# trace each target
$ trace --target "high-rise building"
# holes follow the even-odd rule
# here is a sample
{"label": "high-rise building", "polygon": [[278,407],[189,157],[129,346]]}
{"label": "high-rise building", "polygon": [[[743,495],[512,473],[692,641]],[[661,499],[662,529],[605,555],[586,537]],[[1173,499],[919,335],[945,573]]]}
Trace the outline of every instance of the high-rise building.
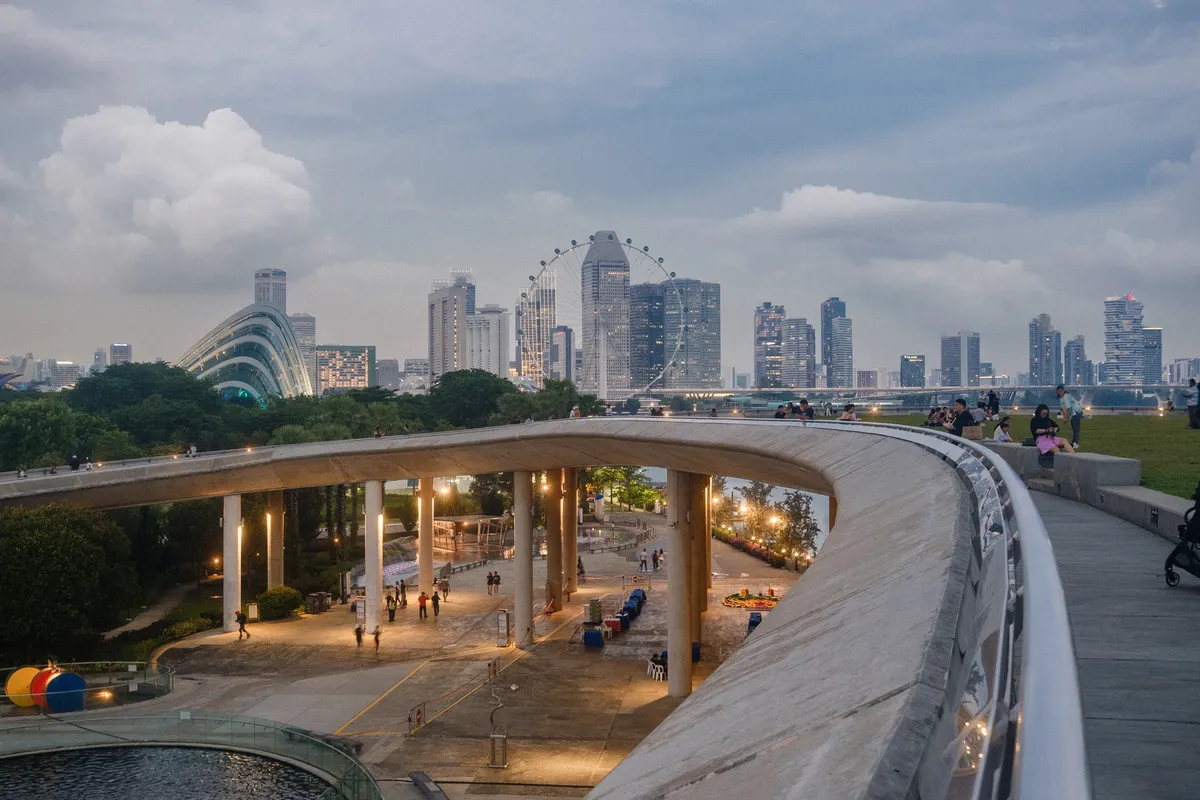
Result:
{"label": "high-rise building", "polygon": [[594,236],[581,265],[581,281],[583,370],[580,383],[583,391],[595,393],[602,399],[624,398],[631,390],[629,321],[630,317],[630,263],[614,231],[598,231]]}
{"label": "high-rise building", "polygon": [[1064,350],[1064,367],[1063,384],[1079,386],[1094,385],[1096,381],[1095,368],[1092,362],[1086,358],[1085,340],[1082,334],[1067,341]]}
{"label": "high-rise building", "polygon": [[751,388],[751,377],[750,373],[736,373],[734,377],[734,389],[747,389]]}
{"label": "high-rise building", "polygon": [[376,386],[394,391],[399,390],[401,381],[400,376],[400,365],[398,359],[377,359],[376,364]]}
{"label": "high-rise building", "polygon": [[782,321],[782,357],[781,378],[783,386],[791,388],[815,388],[815,346],[813,326],[808,324],[806,318],[787,318]]}
{"label": "high-rise building", "polygon": [[93,361],[90,370],[90,374],[97,374],[103,372],[107,366],[107,353],[103,347],[95,349],[93,356]]}
{"label": "high-rise building", "polygon": [[466,292],[466,312],[468,316],[476,313],[476,288],[472,270],[468,269],[450,269],[451,283],[452,286],[465,288]]}
{"label": "high-rise building", "polygon": [[509,332],[511,325],[508,310],[493,304],[483,306],[477,313],[465,316],[465,360],[463,368],[484,370],[500,377],[507,377],[510,348]]}
{"label": "high-rise building", "polygon": [[828,383],[829,388],[853,388],[855,374],[853,358],[852,327],[852,320],[844,316],[839,316],[831,319],[832,343],[831,359],[827,367]]}
{"label": "high-rise building", "polygon": [[900,361],[900,386],[908,388],[924,388],[926,379],[925,355],[921,354],[912,354],[910,355],[902,355]]}
{"label": "high-rise building", "polygon": [[1131,295],[1108,297],[1105,301],[1105,383],[1118,385],[1133,385],[1142,383],[1144,375],[1143,304]]}
{"label": "high-rise building", "polygon": [[1189,378],[1200,378],[1200,358],[1180,358],[1175,360],[1168,366],[1168,374],[1169,382],[1173,384],[1179,384],[1186,383]]}
{"label": "high-rise building", "polygon": [[954,335],[945,335],[941,337],[941,386],[950,387],[980,386],[980,335],[976,332],[961,331]]}
{"label": "high-rise building", "polygon": [[879,388],[879,370],[857,370],[855,382],[857,388]]}
{"label": "high-rise building", "polygon": [[576,377],[575,364],[575,338],[574,331],[568,326],[556,326],[552,332],[550,354],[550,367],[549,371],[551,379],[575,382]]}
{"label": "high-rise building", "polygon": [[429,360],[426,358],[405,358],[403,365],[403,373],[406,378],[411,377],[419,377],[428,378],[430,370]]}
{"label": "high-rise building", "polygon": [[59,361],[51,359],[49,367],[49,383],[52,389],[57,390],[74,387],[82,375],[82,368],[79,364],[68,361]]}
{"label": "high-rise building", "polygon": [[782,325],[786,315],[785,307],[764,302],[754,311],[754,388],[777,388],[782,386]]}
{"label": "high-rise building", "polygon": [[316,383],[316,370],[314,352],[317,340],[316,320],[314,316],[305,312],[295,312],[288,315],[288,319],[292,326],[299,346],[301,356],[309,374],[310,381],[315,391]]}
{"label": "high-rise building", "polygon": [[556,272],[545,270],[537,276],[530,289],[522,293],[517,305],[517,359],[519,374],[534,381],[540,388],[543,379],[549,372],[548,360],[553,332],[557,326],[556,295]]}
{"label": "high-rise building", "polygon": [[279,269],[259,269],[254,271],[254,303],[259,304],[267,304],[275,307],[286,314],[286,271]]}
{"label": "high-rise building", "polygon": [[465,325],[467,316],[468,290],[466,286],[440,281],[435,283],[428,297],[429,378],[432,385],[442,374],[466,368],[466,353]]}
{"label": "high-rise building", "polygon": [[318,396],[353,389],[369,388],[377,385],[375,346],[319,345],[315,349],[315,353],[318,383],[315,391]]}
{"label": "high-rise building", "polygon": [[665,316],[666,292],[663,283],[644,283],[630,286],[629,319],[630,366],[632,388],[639,389],[649,387],[653,382],[656,388],[665,388],[666,355],[674,350],[674,341],[670,352],[666,350]]}
{"label": "high-rise building", "polygon": [[821,362],[826,368],[827,378],[829,374],[829,367],[833,362],[833,333],[832,320],[838,317],[846,317],[846,304],[837,297],[832,297],[821,303]]}
{"label": "high-rise building", "polygon": [[1029,367],[1031,386],[1055,386],[1063,382],[1062,338],[1061,333],[1052,326],[1050,314],[1041,314],[1031,320],[1028,327],[1029,335]]}
{"label": "high-rise building", "polygon": [[1158,327],[1143,327],[1143,384],[1154,385],[1162,383],[1163,379],[1163,351],[1162,328]]}
{"label": "high-rise building", "polygon": [[[721,305],[720,284],[692,279],[675,279],[660,285],[663,295],[663,348],[665,357],[675,353],[673,362],[666,365],[665,388],[721,388]],[[633,388],[639,389],[646,385],[635,382]],[[631,294],[631,349],[632,345],[632,298]]]}
{"label": "high-rise building", "polygon": [[109,349],[109,365],[114,366],[132,362],[132,348],[131,344],[125,343],[112,343]]}
{"label": "high-rise building", "polygon": [[942,370],[939,368],[934,368],[929,371],[928,387],[940,387],[943,385],[942,378]]}

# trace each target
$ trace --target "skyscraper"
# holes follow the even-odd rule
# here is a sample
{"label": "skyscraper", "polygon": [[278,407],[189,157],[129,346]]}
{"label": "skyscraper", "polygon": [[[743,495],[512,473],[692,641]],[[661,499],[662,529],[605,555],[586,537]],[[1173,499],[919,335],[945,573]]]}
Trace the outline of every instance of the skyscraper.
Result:
{"label": "skyscraper", "polygon": [[833,358],[833,335],[832,320],[838,317],[846,317],[846,304],[837,297],[832,297],[821,303],[821,362],[826,368],[828,377],[828,370]]}
{"label": "skyscraper", "polygon": [[783,386],[791,388],[814,388],[815,368],[813,326],[808,324],[806,318],[787,318],[782,321],[781,346],[782,357],[781,368],[781,381]]}
{"label": "skyscraper", "polygon": [[317,341],[316,319],[313,315],[303,312],[295,312],[288,315],[288,319],[292,326],[299,346],[301,356],[308,370],[310,381],[315,390],[317,385],[314,352]]}
{"label": "skyscraper", "polygon": [[832,347],[831,358],[827,366],[828,386],[832,388],[853,388],[855,377],[853,357],[852,328],[852,320],[844,316],[838,316],[831,320]]}
{"label": "skyscraper", "polygon": [[581,390],[598,394],[601,399],[616,399],[625,397],[631,389],[629,324],[630,284],[630,265],[623,248],[614,231],[597,231],[581,265],[581,280],[583,372],[581,379]]}
{"label": "skyscraper", "polygon": [[1084,335],[1079,335],[1067,341],[1064,350],[1064,370],[1063,383],[1070,385],[1094,385],[1096,381],[1095,368],[1093,363],[1086,356]]}
{"label": "skyscraper", "polygon": [[403,365],[403,372],[406,377],[421,377],[428,378],[430,369],[429,360],[426,358],[405,358]]}
{"label": "skyscraper", "polygon": [[1052,326],[1050,314],[1042,314],[1029,321],[1029,362],[1030,384],[1036,386],[1055,386],[1063,382],[1062,343],[1061,333]]}
{"label": "skyscraper", "polygon": [[556,272],[545,270],[537,276],[530,289],[522,293],[517,304],[517,361],[519,374],[532,380],[540,387],[543,379],[549,372],[548,364],[552,333],[557,326],[556,295]]}
{"label": "skyscraper", "polygon": [[924,388],[926,379],[925,366],[925,356],[921,354],[901,355],[900,366],[900,386],[908,388]]}
{"label": "skyscraper", "polygon": [[[666,365],[665,388],[721,388],[721,307],[720,284],[692,279],[676,279],[662,283],[664,325],[663,323],[664,355],[669,358],[675,352],[673,363]],[[646,384],[638,385],[635,380],[633,388],[639,389]],[[632,325],[632,303],[631,299],[631,329]]]}
{"label": "skyscraper", "polygon": [[286,313],[286,271],[278,269],[259,269],[254,271],[254,303],[272,305]]}
{"label": "skyscraper", "polygon": [[941,337],[941,386],[950,387],[979,386],[980,364],[980,337],[978,333],[961,331],[954,335],[945,335]]}
{"label": "skyscraper", "polygon": [[878,388],[880,385],[879,374],[879,370],[856,370],[856,376],[855,383],[857,388]]}
{"label": "skyscraper", "polygon": [[465,369],[481,369],[500,377],[507,377],[510,348],[509,331],[511,326],[508,310],[495,305],[484,305],[477,313],[465,316]]}
{"label": "skyscraper", "polygon": [[68,361],[61,361],[50,359],[49,382],[52,389],[57,390],[73,387],[78,381],[83,373],[81,365]]}
{"label": "skyscraper", "polygon": [[432,385],[442,374],[464,368],[466,357],[465,321],[467,316],[468,286],[439,281],[434,283],[433,288],[428,297],[429,378]]}
{"label": "skyscraper", "polygon": [[656,380],[655,388],[665,388],[666,347],[664,286],[660,283],[645,283],[630,286],[629,322],[630,362],[632,388],[639,389],[650,386]]}
{"label": "skyscraper", "polygon": [[91,374],[97,374],[104,371],[107,366],[107,353],[102,347],[96,349],[94,352],[92,365],[90,369]]}
{"label": "skyscraper", "polygon": [[112,343],[109,349],[109,364],[113,366],[132,362],[132,348],[131,344],[125,343]]}
{"label": "skyscraper", "polygon": [[476,313],[476,288],[473,275],[473,271],[469,269],[450,269],[451,285],[459,287],[464,287],[466,290],[466,307],[468,316]]}
{"label": "skyscraper", "polygon": [[376,379],[378,387],[388,389],[394,391],[400,388],[400,365],[398,359],[377,359],[376,364]]}
{"label": "skyscraper", "polygon": [[377,385],[375,346],[320,345],[315,348],[315,353],[318,381],[315,391],[318,396],[353,389],[367,388]]}
{"label": "skyscraper", "polygon": [[1163,380],[1163,352],[1162,327],[1143,327],[1143,383],[1150,385],[1160,384]]}
{"label": "skyscraper", "polygon": [[1143,304],[1131,295],[1109,297],[1105,301],[1105,383],[1118,385],[1130,385],[1142,383],[1144,374]]}
{"label": "skyscraper", "polygon": [[764,302],[754,310],[754,388],[776,388],[782,386],[782,325],[786,315],[785,307]]}
{"label": "skyscraper", "polygon": [[552,332],[549,376],[556,380],[562,380],[574,382],[576,378],[575,365],[575,337],[574,332],[569,326],[556,326]]}

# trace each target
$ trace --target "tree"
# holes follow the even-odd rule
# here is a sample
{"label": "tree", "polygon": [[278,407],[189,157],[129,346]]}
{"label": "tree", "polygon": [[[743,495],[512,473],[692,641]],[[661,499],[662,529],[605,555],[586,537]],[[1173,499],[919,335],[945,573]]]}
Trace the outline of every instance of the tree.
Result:
{"label": "tree", "polygon": [[812,499],[808,494],[798,491],[788,491],[780,508],[783,523],[780,536],[780,546],[785,552],[793,550],[811,554],[816,552],[816,541],[821,531],[812,512]]}
{"label": "tree", "polygon": [[62,503],[31,508],[9,508],[0,510],[0,586],[0,639],[8,648],[23,647],[26,659],[43,658],[50,652],[75,647],[81,640],[113,627],[136,598],[138,590],[137,578],[130,561],[130,542],[123,532],[102,513],[74,509]]}
{"label": "tree", "polygon": [[770,497],[776,487],[770,484],[758,481],[752,481],[746,485],[742,486],[736,490],[742,495],[742,518],[748,533],[759,534],[765,525],[770,507]]}
{"label": "tree", "polygon": [[474,476],[470,492],[480,506],[480,513],[491,516],[502,516],[512,505],[513,479],[513,473],[495,473]]}
{"label": "tree", "polygon": [[506,395],[516,393],[516,387],[509,381],[484,370],[474,369],[449,372],[441,375],[429,393],[430,404],[452,426],[471,428],[484,427],[491,416],[499,410],[499,400]]}
{"label": "tree", "polygon": [[111,424],[88,414],[74,411],[59,400],[52,399],[38,402],[11,403],[0,406],[0,470],[15,470],[20,463],[29,466],[48,466],[64,464],[71,455],[90,456],[96,443],[104,434],[113,432]]}

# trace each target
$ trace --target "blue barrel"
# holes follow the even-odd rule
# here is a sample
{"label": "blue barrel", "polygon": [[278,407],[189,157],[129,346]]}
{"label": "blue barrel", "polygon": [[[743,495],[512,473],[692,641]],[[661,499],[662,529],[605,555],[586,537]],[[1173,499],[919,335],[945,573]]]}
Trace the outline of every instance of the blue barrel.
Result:
{"label": "blue barrel", "polygon": [[55,713],[64,713],[82,711],[84,707],[84,697],[86,685],[84,679],[77,674],[68,672],[59,672],[47,684],[45,696],[48,709]]}
{"label": "blue barrel", "polygon": [[692,663],[698,663],[700,659],[700,642],[692,642]]}
{"label": "blue barrel", "polygon": [[762,623],[762,614],[759,612],[751,612],[749,615],[749,620],[748,625],[747,636],[754,631],[757,626]]}

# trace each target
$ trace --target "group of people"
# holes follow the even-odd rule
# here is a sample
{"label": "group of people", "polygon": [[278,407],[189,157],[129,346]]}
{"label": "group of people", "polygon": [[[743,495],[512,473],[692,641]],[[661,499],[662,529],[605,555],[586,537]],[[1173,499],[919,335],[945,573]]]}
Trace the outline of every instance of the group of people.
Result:
{"label": "group of people", "polygon": [[809,403],[807,399],[802,399],[797,403],[789,402],[785,405],[778,405],[774,415],[775,419],[797,419],[806,421],[815,419],[815,410]]}
{"label": "group of people", "polygon": [[[663,549],[648,551],[644,548],[638,554],[639,567],[638,565],[638,572],[644,572],[652,571],[658,571],[661,567],[665,566],[665,553]],[[582,563],[580,558],[580,568],[582,568]]]}
{"label": "group of people", "polygon": [[498,572],[489,572],[486,579],[487,587],[487,593],[490,595],[500,595],[501,577]]}
{"label": "group of people", "polygon": [[[428,609],[432,607],[434,617],[439,616],[441,601],[447,601],[450,593],[450,583],[448,577],[443,576],[436,584],[431,596],[424,591],[420,592],[417,598],[419,613],[419,619],[428,619]],[[388,622],[394,622],[396,611],[408,607],[407,595],[408,585],[402,578],[395,586],[394,591],[389,591],[385,598],[385,605],[388,612]],[[489,582],[492,577],[489,572]]]}

